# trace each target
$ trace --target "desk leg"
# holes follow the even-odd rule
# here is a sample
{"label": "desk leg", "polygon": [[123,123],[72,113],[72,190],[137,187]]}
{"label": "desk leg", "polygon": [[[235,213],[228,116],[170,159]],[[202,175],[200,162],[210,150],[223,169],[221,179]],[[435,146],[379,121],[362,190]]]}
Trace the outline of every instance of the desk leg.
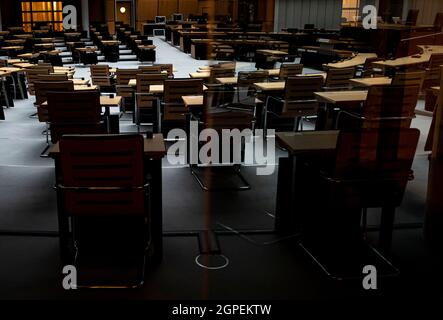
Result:
{"label": "desk leg", "polygon": [[[71,260],[69,250],[69,238],[70,234],[69,227],[69,219],[64,209],[64,204],[65,202],[62,191],[57,189],[57,210],[59,238],[60,254],[62,263],[67,264],[71,263]],[[61,183],[62,180],[61,175],[60,159],[56,158],[55,160],[56,184]]]}
{"label": "desk leg", "polygon": [[388,254],[391,250],[393,232],[393,228],[395,219],[395,207],[386,207],[382,209],[382,213],[380,229],[379,242],[379,246],[382,251]]}
{"label": "desk leg", "polygon": [[152,243],[154,248],[154,252],[153,259],[155,263],[161,262],[163,254],[163,224],[162,213],[163,215],[162,206],[162,159],[157,159],[155,160],[150,160],[148,165],[149,165],[151,177],[151,221],[152,226],[151,230],[152,234]]}
{"label": "desk leg", "polygon": [[277,194],[276,200],[275,225],[275,231],[279,233],[293,232],[293,224],[295,208],[294,204],[295,200],[293,196],[296,166],[296,157],[289,157],[287,158],[280,158],[279,160]]}

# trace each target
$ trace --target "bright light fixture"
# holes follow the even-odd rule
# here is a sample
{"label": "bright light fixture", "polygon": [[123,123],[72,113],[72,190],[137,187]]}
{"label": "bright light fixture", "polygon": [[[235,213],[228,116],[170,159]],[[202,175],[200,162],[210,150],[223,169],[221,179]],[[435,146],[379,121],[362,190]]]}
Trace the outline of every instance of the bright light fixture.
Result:
{"label": "bright light fixture", "polygon": [[120,6],[120,11],[123,15],[126,11],[126,8],[122,6],[121,8]]}

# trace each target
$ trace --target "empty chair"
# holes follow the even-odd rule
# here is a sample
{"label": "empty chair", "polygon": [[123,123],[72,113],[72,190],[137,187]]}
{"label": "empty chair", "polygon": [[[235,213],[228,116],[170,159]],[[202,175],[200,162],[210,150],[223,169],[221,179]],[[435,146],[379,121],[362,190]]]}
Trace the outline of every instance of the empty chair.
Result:
{"label": "empty chair", "polygon": [[160,66],[161,70],[162,71],[166,71],[167,73],[169,78],[174,78],[174,69],[173,64],[157,64],[154,66]]}
{"label": "empty chair", "polygon": [[426,70],[425,80],[423,86],[426,96],[425,110],[433,112],[436,104],[437,103],[437,99],[433,92],[431,88],[435,86],[440,86],[441,72],[441,65],[443,65],[443,54],[433,54],[431,57],[430,62]]}
{"label": "empty chair", "polygon": [[282,64],[280,68],[280,72],[279,77],[280,80],[285,80],[289,77],[291,77],[302,74],[303,72],[303,64]]}
{"label": "empty chair", "polygon": [[[60,164],[62,180],[57,184],[58,207],[70,222],[70,231],[76,252],[73,256],[74,264],[79,272],[78,287],[113,287],[133,288],[143,285],[145,265],[145,255],[150,243],[150,213],[149,182],[146,177],[144,163],[144,144],[143,137],[138,135],[67,135],[60,139]],[[100,272],[93,272],[98,268]]]}
{"label": "empty chair", "polygon": [[349,89],[350,87],[350,79],[354,78],[355,73],[355,69],[354,68],[350,68],[334,69],[330,68],[327,73],[327,76],[324,87],[325,90],[330,90]]}
{"label": "empty chair", "polygon": [[406,86],[402,85],[392,86],[373,86],[369,88],[368,96],[361,110],[352,112],[344,110],[341,110],[337,118],[337,128],[344,129],[367,128],[410,128],[411,122],[415,115],[415,109],[417,104],[419,92],[419,85]]}
{"label": "empty chair", "polygon": [[141,73],[139,69],[117,69],[116,76],[116,84],[117,82],[116,89],[117,95],[122,96],[123,98],[123,106],[125,112],[134,110],[134,106],[135,102],[134,99],[134,95],[135,91],[133,87],[128,85],[131,79],[136,79],[137,74]]}
{"label": "empty chair", "polygon": [[443,53],[438,53],[440,54],[432,54],[430,60],[429,64],[425,71],[426,71],[424,87],[426,89],[428,89],[433,86],[439,86],[440,84],[441,72],[441,65],[443,65]]}
{"label": "empty chair", "polygon": [[101,115],[100,94],[98,91],[87,91],[83,92],[47,92],[48,106],[48,120],[50,128],[51,142],[56,143],[65,134],[100,134],[107,133],[107,126]]}
{"label": "empty chair", "polygon": [[[324,80],[322,76],[301,76],[297,77],[290,77],[286,80],[285,91],[283,100],[277,97],[269,97],[266,103],[265,128],[267,128],[267,117],[277,118],[282,122],[288,122],[288,120],[292,120],[293,130],[296,131],[301,127],[303,130],[303,117],[312,116],[316,116],[318,111],[318,103],[313,92],[317,92],[321,91]],[[274,99],[274,103],[270,102]]]}
{"label": "empty chair", "polygon": [[212,83],[216,83],[216,79],[218,78],[233,77],[235,76],[235,68],[217,67],[213,67],[210,71],[210,82]]}
{"label": "empty chair", "polygon": [[397,86],[418,86],[419,88],[419,92],[421,92],[425,78],[425,72],[423,71],[419,71],[417,72],[397,72],[394,77],[392,81],[392,85]]}
{"label": "empty chair", "polygon": [[243,71],[238,73],[238,80],[237,85],[239,88],[246,89],[255,89],[254,84],[255,83],[265,82],[267,80],[268,76],[268,72],[266,71],[259,71],[245,72]]}
{"label": "empty chair", "polygon": [[366,58],[364,65],[362,66],[357,67],[357,77],[366,78],[374,77],[379,76],[383,76],[384,74],[383,70],[379,68],[376,68],[373,63],[378,61],[382,61],[384,59],[376,57],[372,57],[374,58]]}
{"label": "empty chair", "polygon": [[37,67],[31,68],[26,70],[26,75],[28,86],[28,91],[30,95],[34,95],[34,83],[39,75],[49,75],[50,72],[53,72],[53,68],[51,66],[49,67]]}
{"label": "empty chair", "polygon": [[434,21],[434,27],[436,27],[440,32],[443,27],[443,12],[439,12],[441,13],[437,13]]}
{"label": "empty chair", "polygon": [[199,79],[193,79],[179,80],[168,80],[164,81],[164,97],[163,120],[163,124],[168,123],[178,123],[183,124],[185,119],[185,115],[188,111],[184,105],[183,101],[182,96],[193,95],[203,95],[203,80]]}
{"label": "empty chair", "polygon": [[162,70],[161,66],[157,66],[156,65],[152,66],[139,66],[140,73],[161,73],[162,71]]}
{"label": "empty chair", "polygon": [[[420,135],[418,129],[376,129],[378,130],[340,131],[336,150],[331,157],[316,158],[314,161],[297,159],[303,169],[298,175],[296,184],[301,186],[297,198],[300,212],[309,212],[300,220],[305,236],[301,244],[302,247],[329,276],[335,279],[360,278],[361,270],[352,273],[353,268],[345,268],[339,257],[345,257],[344,252],[361,252],[368,249],[361,229],[362,209],[371,208],[382,208],[382,213],[379,238],[379,248],[388,253],[390,249],[395,218],[395,209],[401,205],[410,176],[411,169]],[[383,263],[384,275],[394,275],[399,272],[392,264],[378,253],[372,256],[372,263]],[[349,261],[359,258],[346,255],[348,264],[357,265]]]}
{"label": "empty chair", "polygon": [[420,10],[414,9],[410,9],[408,12],[407,18],[405,23],[407,24],[405,25],[416,26],[417,24],[417,22]]}
{"label": "empty chair", "polygon": [[39,81],[54,82],[67,81],[69,80],[67,74],[49,74],[47,75],[37,75],[37,76],[36,80]]}
{"label": "empty chair", "polygon": [[[228,90],[223,90],[223,86],[215,86],[203,92],[204,100],[203,112],[199,113],[192,113],[193,120],[198,120],[199,130],[210,129],[217,131],[221,136],[222,130],[232,130],[237,129],[241,131],[248,129],[250,134],[249,138],[252,138],[255,121],[253,110],[238,110],[237,103],[233,98],[237,94]],[[206,167],[200,168],[194,164],[190,164],[191,172],[203,190],[208,191],[239,190],[249,190],[251,187],[241,173],[241,166],[244,159],[245,143],[244,139],[237,140],[233,139],[232,151],[230,159],[226,159],[222,157],[223,148],[221,142],[219,146],[220,148],[219,153],[211,152],[209,163],[199,163]],[[233,185],[233,179],[228,176],[233,173],[240,181],[240,184]],[[200,147],[207,142],[207,140],[200,143]],[[219,154],[219,158],[215,158],[215,154]],[[204,172],[200,173],[201,168]],[[249,92],[246,90],[245,95]],[[222,171],[217,174],[218,170]]]}
{"label": "empty chair", "polygon": [[113,76],[111,76],[110,69],[108,65],[91,65],[90,68],[92,84],[98,86],[101,92],[115,92],[115,80]]}
{"label": "empty chair", "polygon": [[91,77],[111,77],[109,65],[93,65],[91,66],[90,67]]}
{"label": "empty chair", "polygon": [[137,78],[136,101],[136,107],[134,115],[134,121],[138,126],[143,122],[149,122],[154,123],[154,131],[157,132],[158,130],[159,115],[158,114],[159,109],[158,106],[159,101],[157,96],[150,93],[150,87],[153,85],[163,85],[168,76],[166,73],[155,73],[151,74],[138,74],[136,80]]}
{"label": "empty chair", "polygon": [[47,96],[48,92],[69,92],[74,91],[74,85],[72,81],[65,80],[67,81],[36,81],[34,82],[36,101],[35,103],[37,107],[38,113],[38,117],[40,122],[48,122],[48,110],[47,106],[43,107],[42,104],[47,101]]}

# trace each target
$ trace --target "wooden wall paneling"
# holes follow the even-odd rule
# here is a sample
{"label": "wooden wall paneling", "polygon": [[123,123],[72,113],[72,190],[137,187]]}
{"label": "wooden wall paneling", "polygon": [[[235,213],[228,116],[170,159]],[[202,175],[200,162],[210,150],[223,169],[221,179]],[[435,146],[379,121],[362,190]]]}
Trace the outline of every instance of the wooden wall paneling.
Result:
{"label": "wooden wall paneling", "polygon": [[137,30],[142,31],[143,31],[143,24],[147,22],[149,20],[154,20],[158,13],[159,0],[139,0],[137,1],[137,5],[136,20]]}
{"label": "wooden wall paneling", "polygon": [[105,4],[106,10],[106,21],[108,25],[109,31],[111,34],[115,33],[115,18],[114,14],[115,8],[115,4],[114,0],[106,0]]}
{"label": "wooden wall paneling", "polygon": [[190,14],[195,15],[197,15],[199,12],[199,1],[197,0],[180,0],[179,3],[179,7],[178,12],[184,14],[185,19],[187,19],[188,18]]}
{"label": "wooden wall paneling", "polygon": [[178,1],[176,0],[159,0],[159,10],[158,14],[162,16],[166,16],[169,20],[170,19],[172,14],[178,12]]}
{"label": "wooden wall paneling", "polygon": [[432,25],[434,22],[437,13],[443,12],[443,0],[410,0],[410,9],[416,9],[420,10],[418,20],[418,24],[427,25]]}
{"label": "wooden wall paneling", "polygon": [[339,29],[340,27],[341,18],[342,0],[313,0],[309,1],[303,0],[275,0],[279,9],[276,18],[276,22],[277,32],[283,28],[303,28],[306,23],[315,24],[315,27],[331,29]]}
{"label": "wooden wall paneling", "polygon": [[89,14],[90,22],[102,22],[106,21],[105,14],[105,7],[104,0],[99,0],[95,1],[88,1],[89,7]]}

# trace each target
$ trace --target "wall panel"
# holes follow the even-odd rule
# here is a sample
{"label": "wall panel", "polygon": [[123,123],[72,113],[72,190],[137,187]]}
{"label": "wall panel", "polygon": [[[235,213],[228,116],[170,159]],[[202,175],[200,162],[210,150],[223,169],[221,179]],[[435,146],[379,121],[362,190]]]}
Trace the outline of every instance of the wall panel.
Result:
{"label": "wall panel", "polygon": [[275,4],[277,9],[275,13],[275,25],[276,31],[280,30],[283,28],[303,28],[305,24],[315,24],[315,27],[331,29],[340,29],[342,0],[275,0]]}
{"label": "wall panel", "polygon": [[418,20],[418,24],[432,25],[435,20],[436,14],[443,11],[443,0],[410,0],[410,9],[416,9],[420,10]]}

